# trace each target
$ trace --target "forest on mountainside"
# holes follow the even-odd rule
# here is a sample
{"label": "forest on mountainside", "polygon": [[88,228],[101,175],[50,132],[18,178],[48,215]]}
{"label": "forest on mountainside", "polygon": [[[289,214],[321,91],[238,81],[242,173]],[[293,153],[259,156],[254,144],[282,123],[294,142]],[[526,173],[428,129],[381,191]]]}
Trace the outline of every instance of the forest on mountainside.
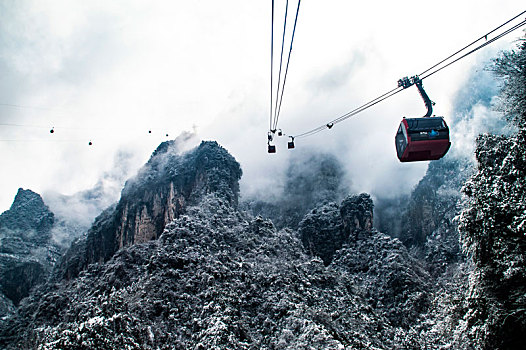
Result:
{"label": "forest on mountainside", "polygon": [[485,134],[477,138],[476,158],[478,162],[478,170],[463,187],[463,191],[468,197],[467,205],[460,218],[461,241],[464,249],[471,257],[474,265],[469,281],[469,293],[467,297],[467,313],[465,317],[465,340],[477,343],[486,349],[518,349],[525,346],[526,322],[526,40],[523,40],[517,51],[506,52],[494,61],[493,72],[504,81],[499,106],[508,122],[516,128],[516,133],[510,136]]}

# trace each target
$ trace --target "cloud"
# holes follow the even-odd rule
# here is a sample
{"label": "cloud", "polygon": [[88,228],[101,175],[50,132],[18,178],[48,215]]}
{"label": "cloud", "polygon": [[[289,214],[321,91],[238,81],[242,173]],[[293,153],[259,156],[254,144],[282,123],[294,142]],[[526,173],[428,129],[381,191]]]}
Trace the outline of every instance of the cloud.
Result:
{"label": "cloud", "polygon": [[[284,139],[278,142],[278,154],[271,157],[266,153],[266,131],[269,121],[269,83],[270,7],[268,3],[237,0],[225,3],[211,0],[190,2],[156,1],[92,1],[23,0],[0,3],[0,103],[23,106],[17,107],[0,106],[0,123],[18,123],[29,127],[0,126],[0,141],[0,149],[4,174],[0,186],[0,207],[8,208],[18,187],[30,188],[38,192],[54,189],[59,193],[72,194],[93,187],[113,163],[116,151],[124,149],[133,153],[135,159],[130,168],[139,169],[159,143],[196,126],[201,138],[218,140],[240,161],[244,171],[243,189],[278,187],[289,157]],[[516,1],[504,0],[498,4],[485,0],[474,6],[449,0],[433,6],[414,0],[391,3],[366,2],[357,6],[353,2],[335,0],[328,2],[303,2],[301,8],[279,126],[288,133],[296,133],[320,125],[393,88],[401,76],[414,74],[493,26],[503,22],[517,9]],[[335,153],[344,163],[350,174],[355,191],[408,191],[426,169],[421,165],[400,166],[395,157],[392,138],[402,115],[418,115],[423,108],[417,93],[404,93],[326,132],[297,142],[298,147],[308,146]],[[447,116],[448,104],[473,61],[467,60],[425,83]],[[56,133],[50,136],[50,127],[55,127]],[[431,10],[434,16],[421,16]],[[278,3],[281,12],[285,3]]]}
{"label": "cloud", "polygon": [[450,151],[453,156],[474,159],[475,141],[476,137],[483,133],[492,133],[496,134],[509,133],[511,130],[503,117],[502,113],[498,112],[495,106],[502,83],[498,81],[494,75],[488,69],[492,64],[490,59],[476,66],[471,69],[466,81],[461,87],[453,102],[452,112],[449,121],[452,146]]}
{"label": "cloud", "polygon": [[[80,191],[67,196],[54,189],[49,189],[43,193],[44,201],[55,215],[56,219],[60,222],[55,231],[54,236],[61,236],[57,241],[62,241],[69,236],[74,236],[87,230],[91,225],[94,219],[105,209],[119,200],[120,194],[125,182],[132,174],[135,170],[135,165],[136,161],[134,153],[128,150],[119,150],[116,154],[112,164],[108,170],[104,172],[92,188]],[[72,229],[75,233],[67,232],[68,229]]]}
{"label": "cloud", "polygon": [[[120,195],[126,181],[136,174],[138,161],[134,150],[126,149],[119,149],[115,155],[111,166],[101,176],[93,187],[70,195],[65,195],[53,190],[46,191],[43,195],[44,201],[55,215],[55,224],[52,230],[52,238],[59,246],[67,248],[74,239],[86,233],[97,216],[120,199]],[[182,132],[170,146],[177,153],[182,153],[196,146],[198,142],[195,132]]]}

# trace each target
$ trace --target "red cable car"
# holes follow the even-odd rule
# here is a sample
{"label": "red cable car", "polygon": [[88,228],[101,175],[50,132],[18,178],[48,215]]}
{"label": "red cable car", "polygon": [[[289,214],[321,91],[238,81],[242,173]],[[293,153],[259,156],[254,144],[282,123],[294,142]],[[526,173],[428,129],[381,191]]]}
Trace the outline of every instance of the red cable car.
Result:
{"label": "red cable car", "polygon": [[446,154],[450,147],[449,134],[449,129],[443,118],[439,117],[427,117],[423,118],[404,118],[400,124],[398,131],[395,138],[396,144],[397,156],[401,162],[421,161],[430,160],[437,160],[441,158]]}
{"label": "red cable car", "polygon": [[401,122],[395,138],[396,149],[398,158],[402,162],[437,160],[443,157],[448,151],[451,144],[449,138],[449,129],[446,123],[442,117],[431,117],[433,104],[424,90],[420,79],[416,76],[409,80],[407,77],[399,80],[398,85],[406,88],[413,85],[416,85],[425,103],[428,110],[425,116],[420,118],[404,118]]}

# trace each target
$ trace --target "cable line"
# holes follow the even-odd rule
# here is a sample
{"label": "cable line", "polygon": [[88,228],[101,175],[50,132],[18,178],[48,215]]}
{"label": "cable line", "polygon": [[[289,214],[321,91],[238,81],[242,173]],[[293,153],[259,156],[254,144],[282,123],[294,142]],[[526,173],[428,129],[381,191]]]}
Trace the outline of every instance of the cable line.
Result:
{"label": "cable line", "polygon": [[28,106],[15,104],[5,103],[0,103],[0,106],[9,107],[19,108],[24,109],[45,110],[52,111],[62,111],[62,113],[67,113],[68,111],[64,109],[55,107],[54,108],[50,107],[34,106]]}
{"label": "cable line", "polygon": [[272,9],[271,30],[271,72],[270,83],[271,81],[270,88],[270,119],[269,130],[272,130],[273,118],[272,112],[273,102],[272,95],[273,97],[273,51],[274,43],[273,45],[274,29],[274,0],[272,0]]}
{"label": "cable line", "polygon": [[369,108],[402,91],[404,88],[399,87],[387,92],[380,96],[345,114],[327,123],[309,131],[290,137],[295,138],[302,138],[313,135],[322,131],[326,129],[331,129],[334,125],[343,121]]}
{"label": "cable line", "polygon": [[288,0],[286,2],[285,14],[283,30],[282,39],[281,52],[280,61],[280,65],[278,77],[278,82],[276,94],[276,102],[274,108],[274,123],[272,129],[271,127],[271,131],[276,129],[276,123],[277,125],[276,118],[277,114],[278,100],[281,83],[281,78],[282,66],[283,56],[285,37],[286,31],[286,27],[288,11]]}
{"label": "cable line", "polygon": [[475,40],[461,49],[457,51],[441,61],[426,70],[419,74],[419,76],[422,76],[429,71],[445,62],[455,56],[461,52],[465,50],[479,41],[483,39],[487,40],[487,36],[491,34],[504,26],[509,23],[526,13],[526,11],[523,11],[523,12],[512,18],[479,38]]}
{"label": "cable line", "polygon": [[51,126],[52,124],[47,125],[10,123],[0,123],[0,126],[15,127],[30,128],[49,129],[53,129],[60,130],[58,129],[68,130],[91,131],[105,131],[109,132],[126,131],[139,131],[143,132],[146,130],[148,130],[150,134],[152,130],[159,132],[163,132],[167,129],[159,128],[135,127],[123,127],[115,125],[116,126],[98,127],[92,127],[86,126],[82,127],[80,126],[74,127],[61,125],[57,125]]}
{"label": "cable line", "polygon": [[302,0],[298,0],[298,4],[295,19],[292,35],[290,47],[288,55],[287,63],[284,78],[283,87],[281,91],[281,96],[279,102],[279,106],[277,114],[275,117],[274,131],[277,127],[277,126],[281,109],[282,102],[283,98],[283,94],[285,89],[286,80],[288,71],[293,44],[295,33],[298,17],[301,1]]}
{"label": "cable line", "polygon": [[283,57],[285,45],[285,39],[287,35],[288,8],[289,0],[286,0],[284,18],[282,37],[278,82],[275,93],[275,101],[274,98],[274,80],[273,59],[274,45],[273,41],[274,33],[274,20],[275,4],[272,0],[272,13],[271,46],[271,74],[270,119],[268,135],[269,152],[273,153],[274,146],[270,145],[277,131],[277,136],[283,136],[282,131],[277,129],[279,117],[280,116],[282,104],[290,63],[291,54],[297,25],[301,0],[298,1],[294,23],[286,65],[284,74],[282,76],[283,68]]}
{"label": "cable line", "polygon": [[[474,49],[459,57],[445,65],[426,75],[421,78],[422,80],[431,76],[445,68],[462,59],[480,49],[488,45],[501,38],[517,29],[526,24],[526,20],[518,24],[495,37],[484,43]],[[426,72],[429,71],[428,69]]]}
{"label": "cable line", "polygon": [[[420,80],[423,80],[437,73],[443,69],[453,64],[484,47],[512,32],[526,24],[526,19],[501,33],[489,40],[486,37],[526,13],[525,10],[518,15],[509,20],[456,52],[432,66],[420,74],[421,75]],[[305,132],[292,136],[288,136],[293,140],[297,138],[304,138],[318,133],[326,129],[331,129],[334,125],[347,119],[397,94],[413,84],[407,85],[401,85],[399,80],[399,86],[391,91],[387,92],[372,100],[349,112],[325,124]],[[475,44],[483,38],[486,39],[486,42],[448,63],[444,65],[443,64]]]}

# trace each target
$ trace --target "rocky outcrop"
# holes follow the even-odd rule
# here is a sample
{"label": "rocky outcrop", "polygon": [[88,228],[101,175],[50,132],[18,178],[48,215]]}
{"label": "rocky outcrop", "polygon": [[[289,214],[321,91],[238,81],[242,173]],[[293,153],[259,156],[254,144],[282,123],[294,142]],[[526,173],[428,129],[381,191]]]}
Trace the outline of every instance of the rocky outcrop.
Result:
{"label": "rocky outcrop", "polygon": [[327,266],[332,260],[334,253],[341,248],[346,238],[343,231],[343,226],[339,206],[335,203],[329,203],[318,208],[314,209],[306,215],[299,225],[298,232],[301,240],[306,251],[311,255],[320,257]]}
{"label": "rocky outcrop", "polygon": [[372,230],[373,214],[373,204],[372,200],[368,194],[363,193],[357,196],[350,196],[343,200],[340,206],[335,203],[328,203],[317,208],[308,213],[300,223],[298,228],[298,232],[304,247],[310,254],[318,256],[323,260],[326,265],[330,264],[334,255],[344,244],[350,240],[356,240],[360,234],[370,235]]}
{"label": "rocky outcrop", "polygon": [[76,279],[53,286],[25,301],[19,311],[19,317],[8,320],[0,331],[0,346],[9,349],[29,348],[64,349],[155,349],[160,348],[183,349],[381,349],[394,348],[395,331],[387,320],[373,311],[356,292],[356,285],[343,271],[325,267],[320,259],[310,257],[303,253],[301,243],[294,232],[287,230],[277,231],[269,220],[251,217],[234,209],[228,201],[213,195],[206,195],[197,207],[187,207],[186,213],[167,225],[159,239],[122,248],[105,264],[93,264]]}
{"label": "rocky outcrop", "polygon": [[368,193],[346,197],[339,206],[334,203],[327,204],[311,211],[300,223],[298,233],[307,252],[320,257],[326,265],[342,271],[353,278],[359,288],[361,294],[379,314],[383,315],[393,323],[408,329],[430,305],[432,288],[431,279],[421,263],[411,256],[405,246],[397,239],[392,238],[373,229],[373,203]]}
{"label": "rocky outcrop", "polygon": [[343,224],[344,235],[350,240],[354,240],[358,239],[360,234],[365,235],[366,237],[370,235],[373,229],[373,202],[368,194],[363,193],[357,196],[350,196],[343,200],[340,207],[340,212]]}
{"label": "rocky outcrop", "polygon": [[394,325],[407,329],[413,325],[422,314],[426,312],[431,302],[433,289],[430,276],[421,263],[410,255],[407,249],[400,241],[382,233],[372,230],[369,235],[363,235],[355,240],[349,240],[347,244],[336,253],[331,264],[334,268],[343,270],[350,275],[359,287],[359,294],[364,297],[378,314],[385,316]]}
{"label": "rocky outcrop", "polygon": [[0,317],[13,312],[13,307],[19,304],[20,300],[28,295],[33,287],[45,281],[49,273],[59,256],[60,252],[59,248],[54,245],[51,238],[51,233],[54,222],[54,215],[44,203],[40,195],[30,190],[19,189],[10,209],[0,216],[0,291],[2,295],[2,301],[0,305]]}
{"label": "rocky outcrop", "polygon": [[238,163],[227,151],[215,142],[203,142],[195,149],[183,154],[178,153],[177,140],[162,143],[152,155],[148,162],[135,177],[126,182],[119,201],[116,206],[105,211],[97,218],[88,232],[84,243],[76,242],[74,249],[84,251],[81,258],[76,254],[68,253],[58,270],[66,279],[74,276],[89,263],[108,261],[120,248],[157,239],[167,224],[184,213],[188,206],[196,204],[205,195],[213,193],[236,208],[238,200],[239,182],[242,172]]}
{"label": "rocky outcrop", "polygon": [[51,237],[51,231],[54,221],[54,215],[44,203],[40,195],[30,190],[25,190],[20,188],[9,210],[0,215],[0,234],[4,235],[11,235],[21,237],[24,241],[37,244],[42,243],[47,243]]}
{"label": "rocky outcrop", "polygon": [[471,159],[463,158],[455,158],[448,156],[440,160],[429,164],[426,174],[414,189],[407,201],[397,214],[398,218],[394,219],[401,220],[400,229],[389,233],[398,238],[408,247],[413,247],[425,254],[424,246],[428,240],[438,230],[442,230],[440,237],[444,238],[451,236],[458,241],[458,232],[456,223],[451,220],[460,213],[461,194],[460,190],[463,184],[473,171],[473,165]]}
{"label": "rocky outcrop", "polygon": [[[466,328],[464,342],[476,343],[478,347],[485,349],[516,349],[524,347],[524,335],[526,331],[526,152],[526,129],[523,125],[516,135],[506,136],[485,134],[477,138],[476,156],[479,164],[477,173],[472,176],[462,190],[470,198],[460,217],[461,238],[465,249],[469,252],[474,268],[469,280],[470,295],[467,300],[468,310],[463,320]],[[526,44],[522,56],[526,62]],[[522,72],[526,72],[524,64]]]}

